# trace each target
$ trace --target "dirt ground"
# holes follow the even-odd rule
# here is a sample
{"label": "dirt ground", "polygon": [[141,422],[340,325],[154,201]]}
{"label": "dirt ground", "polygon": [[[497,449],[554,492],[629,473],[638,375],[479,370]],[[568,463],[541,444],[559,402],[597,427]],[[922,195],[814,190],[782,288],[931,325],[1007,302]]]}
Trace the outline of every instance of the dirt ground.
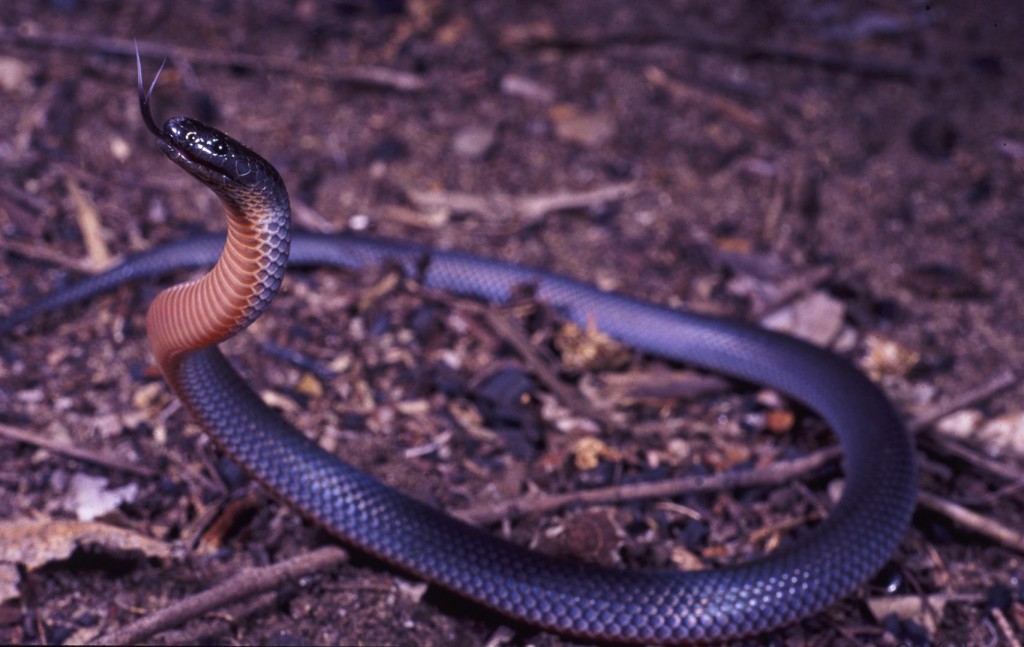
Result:
{"label": "dirt ground", "polygon": [[[863,366],[917,426],[923,500],[903,544],[879,576],[827,612],[751,641],[755,644],[1014,644],[1024,629],[1023,538],[1024,395],[1023,284],[1024,15],[1019,2],[683,2],[441,2],[437,0],[92,3],[78,0],[0,2],[0,316],[125,254],[223,226],[217,201],[160,155],[137,113],[132,37],[139,40],[148,77],[170,57],[153,101],[157,120],[185,113],[222,128],[267,156],[288,182],[300,227],[358,230],[545,268],[669,306],[788,326],[786,317],[808,316],[824,342]],[[493,308],[431,292],[381,267],[354,276],[320,270],[293,274],[270,313],[226,349],[274,406],[332,450],[398,488],[449,510],[483,506],[535,491],[557,493],[692,474],[760,468],[829,447],[834,439],[814,417],[757,386],[709,381],[656,359],[612,350],[574,366],[573,333],[525,297],[513,307]],[[332,540],[240,475],[187,419],[153,368],[144,333],[144,309],[165,281],[120,289],[0,341],[0,520],[36,519],[40,559],[4,557],[18,588],[0,607],[0,642],[45,643],[88,640],[251,569],[301,555]],[[149,638],[155,643],[563,645],[565,640],[508,622],[358,554],[348,562],[216,609]],[[759,555],[827,514],[830,488],[842,474],[835,460],[783,485],[551,512],[494,524],[493,531],[543,550],[583,553],[564,537],[611,537],[590,558],[630,566],[715,566]],[[59,523],[80,518],[88,504],[111,497],[98,529]],[[161,547],[119,549],[111,528],[127,529]],[[896,615],[892,600],[924,605],[926,611]],[[63,527],[75,552],[49,546]],[[973,528],[952,517],[963,507],[977,514]]]}

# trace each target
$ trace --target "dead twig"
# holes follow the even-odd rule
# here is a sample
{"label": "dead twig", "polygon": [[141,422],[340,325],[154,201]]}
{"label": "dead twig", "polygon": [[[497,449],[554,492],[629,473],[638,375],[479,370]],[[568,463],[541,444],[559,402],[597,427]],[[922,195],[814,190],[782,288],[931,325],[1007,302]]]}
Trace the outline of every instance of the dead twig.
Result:
{"label": "dead twig", "polygon": [[954,412],[990,398],[996,394],[1016,384],[1018,379],[1015,373],[1010,369],[1006,369],[980,385],[962,392],[957,395],[936,403],[917,413],[911,420],[908,425],[912,431],[918,432],[931,425],[941,418]]}
{"label": "dead twig", "polygon": [[[254,596],[243,603],[230,606],[224,609],[223,613],[213,613],[207,617],[212,620],[221,620],[224,624],[224,634],[240,626],[252,615],[270,610],[278,603],[277,592],[270,592]],[[181,629],[172,629],[161,632],[160,639],[163,644],[170,645],[193,645],[213,642],[212,636],[216,635],[216,631],[203,623],[194,627],[185,627]]]}
{"label": "dead twig", "polygon": [[1006,645],[1010,647],[1021,647],[1022,644],[1009,620],[1000,608],[994,606],[989,612],[993,617],[998,628],[1006,641]]}
{"label": "dead twig", "polygon": [[582,192],[562,191],[552,193],[517,196],[499,193],[484,195],[447,191],[422,191],[414,189],[406,189],[406,196],[418,209],[476,213],[501,221],[511,220],[518,217],[523,225],[532,224],[551,212],[590,208],[623,199],[636,192],[638,187],[634,181],[613,184]]}
{"label": "dead twig", "polygon": [[925,64],[911,65],[883,59],[843,53],[829,52],[773,43],[751,44],[704,37],[689,37],[683,43],[696,49],[740,56],[749,61],[764,60],[775,63],[813,67],[831,72],[855,74],[867,77],[906,81],[937,78],[943,73],[939,68]]}
{"label": "dead twig", "polygon": [[[187,61],[192,64],[242,68],[261,71],[274,71],[302,77],[349,83],[403,92],[416,92],[426,88],[426,83],[422,77],[408,72],[378,66],[360,65],[323,65],[312,62],[232,51],[217,51],[141,41],[138,46],[143,56]],[[25,30],[2,28],[0,32],[0,41],[26,46],[90,52],[129,57],[135,57],[135,43],[131,40],[82,34],[53,32],[37,33]]]}
{"label": "dead twig", "polygon": [[85,247],[89,265],[95,270],[109,266],[113,256],[104,238],[103,229],[98,208],[90,196],[81,188],[76,179],[68,175],[65,179],[65,185],[74,208],[76,217]]}
{"label": "dead twig", "polygon": [[17,442],[33,445],[74,459],[102,466],[107,468],[131,473],[145,477],[152,477],[158,474],[155,470],[83,448],[77,447],[42,437],[19,428],[5,424],[0,423],[0,437]]}
{"label": "dead twig", "polygon": [[995,475],[1013,483],[1017,482],[1022,478],[1019,470],[1007,464],[991,458],[970,449],[952,439],[941,437],[936,437],[932,439],[939,445],[941,450],[974,466],[979,469]]}
{"label": "dead twig", "polygon": [[307,575],[320,573],[348,560],[348,554],[338,546],[327,546],[271,566],[249,569],[207,590],[186,598],[99,637],[93,644],[106,645],[135,644],[159,632],[179,625],[193,618],[246,597],[278,588],[283,583]]}
{"label": "dead twig", "polygon": [[530,495],[512,500],[467,508],[453,514],[468,522],[482,525],[502,520],[548,512],[568,506],[580,504],[612,503],[655,498],[668,498],[690,493],[716,491],[745,487],[778,485],[816,469],[841,455],[840,447],[830,447],[797,459],[779,462],[764,468],[740,472],[730,472],[708,476],[686,476],[659,482],[615,486],[557,495]]}
{"label": "dead twig", "polygon": [[53,207],[37,195],[28,192],[9,181],[5,179],[0,181],[0,195],[3,195],[13,202],[17,204],[23,209],[37,216],[43,214],[47,214],[52,211]]}
{"label": "dead twig", "polygon": [[763,116],[724,96],[690,85],[671,77],[661,68],[654,66],[647,66],[644,71],[644,77],[651,86],[667,91],[671,97],[677,101],[685,103],[699,103],[717,111],[737,124],[763,136],[771,135],[773,130]]}
{"label": "dead twig", "polygon": [[[1000,392],[1013,386],[1019,381],[1013,370],[1006,369],[980,385],[930,406],[913,417],[908,426],[915,432],[920,432],[943,417],[954,412],[987,400]],[[1020,478],[1020,473],[1012,467],[970,449],[959,442],[940,434],[930,434],[929,439],[938,445],[938,449],[992,474],[1011,482],[1017,482]]]}
{"label": "dead twig", "polygon": [[540,219],[549,213],[568,210],[589,208],[623,199],[634,193],[637,189],[637,184],[632,182],[614,184],[587,191],[577,192],[559,192],[551,194],[543,194],[522,196],[516,199],[517,211],[526,223],[531,223]]}
{"label": "dead twig", "polygon": [[45,246],[11,240],[0,240],[0,250],[11,252],[30,259],[46,262],[79,273],[88,275],[96,272],[96,268],[88,260],[71,258],[58,250]]}
{"label": "dead twig", "polygon": [[994,520],[972,511],[960,505],[931,493],[922,491],[918,496],[918,504],[933,511],[940,513],[963,527],[989,538],[1017,552],[1024,553],[1024,534],[1020,531],[1006,526]]}
{"label": "dead twig", "polygon": [[922,64],[910,65],[901,62],[835,51],[828,51],[783,43],[737,41],[712,36],[658,31],[642,31],[610,33],[606,30],[590,30],[567,34],[548,32],[537,32],[511,42],[504,40],[506,47],[546,48],[557,47],[573,50],[590,49],[606,49],[617,44],[644,47],[670,45],[720,55],[730,56],[748,61],[762,60],[774,63],[818,68],[831,72],[853,74],[871,78],[880,78],[906,82],[939,78],[944,71],[933,65]]}
{"label": "dead twig", "polygon": [[598,422],[605,418],[587,400],[565,384],[538,351],[536,347],[526,336],[523,331],[503,314],[487,308],[480,308],[487,323],[501,338],[512,346],[524,361],[528,370],[534,374],[561,402],[579,415]]}

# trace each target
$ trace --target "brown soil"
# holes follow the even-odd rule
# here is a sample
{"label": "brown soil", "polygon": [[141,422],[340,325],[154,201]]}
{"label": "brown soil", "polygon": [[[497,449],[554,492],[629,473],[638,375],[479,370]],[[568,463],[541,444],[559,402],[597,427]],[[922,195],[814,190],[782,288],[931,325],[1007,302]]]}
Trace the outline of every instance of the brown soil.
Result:
{"label": "brown soil", "polygon": [[[160,156],[138,116],[131,38],[140,39],[149,76],[165,50],[173,54],[153,100],[158,118],[187,113],[226,130],[272,160],[289,184],[301,225],[376,233],[542,267],[670,306],[750,319],[814,293],[841,303],[844,330],[835,348],[874,371],[908,419],[1007,370],[1024,371],[1021,178],[1024,171],[1024,14],[1013,0],[978,3],[625,2],[231,1],[116,3],[7,0],[0,13],[0,316],[114,256],[221,227],[218,203]],[[553,492],[764,464],[804,454],[833,442],[819,422],[766,392],[735,383],[695,398],[651,396],[609,404],[593,394],[602,380],[626,371],[658,375],[665,363],[627,354],[570,370],[558,320],[526,299],[515,309],[490,309],[424,290],[384,268],[352,276],[324,271],[295,273],[271,313],[227,348],[243,369],[303,430],[394,486],[450,510],[506,499],[532,488]],[[105,476],[111,489],[135,483],[136,498],[104,519],[180,547],[171,559],[146,559],[93,546],[22,575],[19,599],[0,607],[0,642],[60,642],[129,622],[250,567],[281,561],[331,540],[238,475],[187,420],[150,365],[142,314],[159,285],[118,290],[0,342],[0,423],[154,470],[151,477],[95,465],[23,442],[0,440],[0,519],[73,517],[65,492],[75,475]],[[922,507],[898,553],[879,577],[827,612],[757,640],[765,644],[994,644],[1023,629],[1021,554]],[[351,563],[155,635],[156,643],[484,644],[506,621],[356,555]],[[495,528],[519,542],[561,551],[552,529],[606,528],[616,538],[611,560],[631,566],[670,566],[684,552],[704,568],[757,555],[823,515],[838,465],[777,489],[688,496],[592,512],[568,510]],[[929,426],[919,434],[922,488],[1015,530],[1024,519],[1020,482],[1000,476],[978,457],[990,454],[1009,472],[1024,466],[1021,455],[978,439],[958,440]],[[874,617],[865,602],[891,591],[946,602],[935,623]],[[597,190],[630,182],[624,197],[537,215],[509,198]],[[500,316],[530,338],[570,394],[568,403],[548,389],[492,320]],[[1024,387],[971,403],[976,425],[1020,415]],[[513,624],[506,644],[561,645],[565,640]],[[904,353],[896,363],[872,359],[870,339]],[[440,192],[440,206],[425,206],[422,192]],[[779,286],[801,286],[779,302]]]}

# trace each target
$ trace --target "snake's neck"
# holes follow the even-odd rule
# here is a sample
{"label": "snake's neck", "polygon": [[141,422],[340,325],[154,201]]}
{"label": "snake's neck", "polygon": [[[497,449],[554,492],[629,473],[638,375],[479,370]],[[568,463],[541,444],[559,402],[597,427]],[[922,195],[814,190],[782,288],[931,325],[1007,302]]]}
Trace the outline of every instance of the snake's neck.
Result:
{"label": "snake's neck", "polygon": [[183,354],[220,343],[245,328],[263,313],[278,290],[286,266],[290,240],[287,218],[278,213],[268,218],[244,218],[229,214],[227,238],[223,252],[210,272],[198,279],[169,288],[156,296],[147,314],[147,332],[156,360],[165,374],[172,372]]}

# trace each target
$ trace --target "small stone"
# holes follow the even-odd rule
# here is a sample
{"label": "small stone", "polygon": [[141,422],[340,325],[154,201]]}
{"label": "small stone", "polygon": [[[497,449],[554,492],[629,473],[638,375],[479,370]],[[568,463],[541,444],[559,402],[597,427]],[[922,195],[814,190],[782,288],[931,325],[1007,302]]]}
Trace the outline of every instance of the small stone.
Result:
{"label": "small stone", "polygon": [[920,360],[920,355],[916,352],[905,347],[892,340],[886,339],[876,335],[868,335],[865,340],[865,345],[867,353],[861,363],[863,369],[867,371],[869,375],[877,379],[883,376],[905,376]]}
{"label": "small stone", "polygon": [[776,434],[786,433],[792,430],[795,423],[795,415],[792,410],[782,409],[776,409],[769,412],[765,419],[765,423],[768,430]]}
{"label": "small stone", "polygon": [[31,75],[32,71],[28,64],[17,58],[6,56],[0,56],[0,90],[7,93],[26,92],[30,90],[28,86],[28,81]]}
{"label": "small stone", "polygon": [[301,394],[313,398],[319,398],[323,396],[324,390],[322,383],[317,377],[310,373],[303,373],[296,385],[296,391]]}
{"label": "small stone", "polygon": [[484,159],[493,149],[496,142],[496,131],[492,126],[466,126],[455,134],[452,143],[452,147],[457,156],[474,161]]}
{"label": "small stone", "polygon": [[132,153],[131,148],[127,141],[123,138],[115,135],[110,142],[110,151],[113,157],[119,162],[124,162],[128,160]]}
{"label": "small stone", "polygon": [[842,327],[845,308],[842,303],[823,292],[817,291],[786,307],[774,312],[762,320],[762,324],[769,329],[790,334],[820,346],[827,347],[838,335]]}
{"label": "small stone", "polygon": [[1024,456],[1024,412],[1013,412],[998,417],[988,422],[978,430],[977,437],[984,445],[987,452],[992,456],[999,457],[1012,455],[1017,457]]}
{"label": "small stone", "polygon": [[976,432],[984,419],[984,414],[980,411],[976,409],[964,409],[950,414],[937,421],[935,427],[941,433],[959,439],[970,439]]}

